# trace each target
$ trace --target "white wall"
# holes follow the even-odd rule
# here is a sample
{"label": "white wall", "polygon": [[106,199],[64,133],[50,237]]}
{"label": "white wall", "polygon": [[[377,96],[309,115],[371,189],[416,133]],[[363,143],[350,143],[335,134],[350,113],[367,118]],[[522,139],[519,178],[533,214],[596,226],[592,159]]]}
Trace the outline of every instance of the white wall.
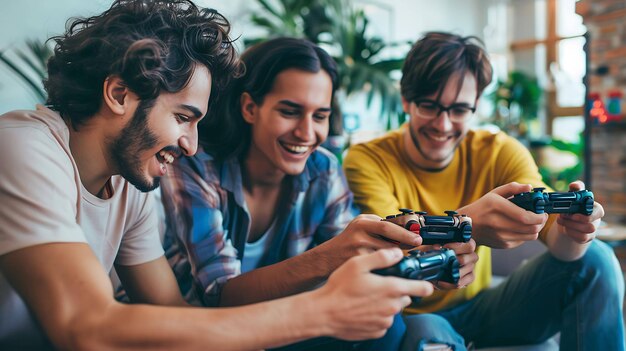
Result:
{"label": "white wall", "polygon": [[396,18],[394,28],[395,35],[397,40],[408,40],[413,41],[421,34],[426,31],[450,31],[458,33],[462,35],[476,35],[482,38],[482,32],[485,25],[485,11],[481,0],[389,0],[384,2],[393,5]]}
{"label": "white wall", "polygon": [[[2,1],[0,16],[0,50],[4,51],[13,48],[22,48],[25,40],[30,39],[43,40],[51,36],[61,34],[65,26],[65,22],[69,17],[80,14],[88,15],[100,12],[106,8],[109,1],[101,0],[88,1],[74,0],[66,0],[62,2],[41,0],[24,0],[20,1]],[[0,113],[19,108],[32,108],[37,99],[30,95],[24,84],[11,73],[2,63],[0,69]]]}
{"label": "white wall", "polygon": [[[355,0],[357,4],[369,7],[376,17],[370,18],[372,27],[386,39],[397,41],[414,41],[423,32],[433,30],[454,31],[464,35],[476,35],[483,38],[482,32],[486,21],[485,4],[492,0]],[[73,16],[87,16],[97,14],[109,7],[111,0],[19,0],[15,1],[3,0],[0,15],[0,50],[22,47],[25,39],[37,39],[42,40],[51,36],[60,34],[64,31],[66,20]],[[248,21],[250,13],[259,9],[255,0],[196,0],[198,5],[217,8],[230,20],[233,26],[233,37],[255,34]],[[0,64],[0,113],[15,109],[32,108],[37,99],[27,93],[25,86],[8,71],[4,66]]]}

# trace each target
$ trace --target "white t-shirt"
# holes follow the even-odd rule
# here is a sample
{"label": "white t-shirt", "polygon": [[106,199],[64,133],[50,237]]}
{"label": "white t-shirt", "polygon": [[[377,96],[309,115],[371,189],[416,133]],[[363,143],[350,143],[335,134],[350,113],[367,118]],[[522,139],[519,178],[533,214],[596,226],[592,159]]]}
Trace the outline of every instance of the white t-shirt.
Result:
{"label": "white t-shirt", "polygon": [[[109,199],[103,200],[89,193],[81,183],[78,170],[70,151],[68,127],[58,114],[39,105],[36,111],[16,111],[0,116],[0,256],[19,249],[44,243],[61,242],[84,242],[88,243],[106,271],[110,271],[114,263],[125,265],[135,265],[151,261],[163,255],[157,229],[157,219],[152,197],[139,191],[118,175],[111,178],[113,194]],[[0,349],[38,349],[47,344],[47,339],[21,299],[8,283],[0,271]]]}

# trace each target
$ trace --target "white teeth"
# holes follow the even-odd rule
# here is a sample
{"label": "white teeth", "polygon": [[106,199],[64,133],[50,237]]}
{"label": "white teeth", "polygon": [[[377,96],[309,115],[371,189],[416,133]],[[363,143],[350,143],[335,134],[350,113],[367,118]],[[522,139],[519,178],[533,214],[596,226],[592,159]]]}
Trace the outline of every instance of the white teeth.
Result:
{"label": "white teeth", "polygon": [[443,142],[449,139],[448,138],[447,136],[437,136],[430,134],[428,134],[429,137],[434,140],[439,142]]}
{"label": "white teeth", "polygon": [[309,150],[310,148],[309,146],[305,146],[291,145],[283,144],[284,147],[295,153],[303,153]]}
{"label": "white teeth", "polygon": [[164,151],[160,151],[159,154],[164,159],[165,163],[167,163],[169,164],[173,162],[175,158],[171,153],[168,153]]}

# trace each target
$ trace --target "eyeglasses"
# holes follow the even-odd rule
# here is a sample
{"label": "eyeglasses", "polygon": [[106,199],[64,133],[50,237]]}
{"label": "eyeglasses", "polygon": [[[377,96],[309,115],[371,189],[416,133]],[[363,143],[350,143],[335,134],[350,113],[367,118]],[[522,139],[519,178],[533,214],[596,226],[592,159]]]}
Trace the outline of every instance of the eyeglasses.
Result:
{"label": "eyeglasses", "polygon": [[431,120],[437,118],[441,113],[446,112],[448,113],[448,117],[451,122],[459,123],[468,120],[475,112],[477,106],[470,106],[464,103],[454,104],[447,107],[444,106],[435,101],[424,99],[414,101],[417,108],[417,115],[424,119]]}

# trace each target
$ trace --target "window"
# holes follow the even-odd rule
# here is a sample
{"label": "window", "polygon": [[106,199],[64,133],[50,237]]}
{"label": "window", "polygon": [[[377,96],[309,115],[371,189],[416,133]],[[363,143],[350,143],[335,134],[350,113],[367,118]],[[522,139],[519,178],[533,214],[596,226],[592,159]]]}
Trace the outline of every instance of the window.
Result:
{"label": "window", "polygon": [[[571,134],[578,135],[581,131],[580,126],[584,126],[583,108],[585,97],[585,88],[583,84],[586,58],[583,48],[585,41],[583,36],[586,30],[581,17],[575,13],[576,0],[519,0],[510,2],[509,17],[511,21],[509,26],[512,40],[510,47],[512,69],[524,71],[537,77],[545,90],[545,117],[543,115],[545,134],[558,138],[568,138]],[[574,119],[576,123],[563,123]]]}

